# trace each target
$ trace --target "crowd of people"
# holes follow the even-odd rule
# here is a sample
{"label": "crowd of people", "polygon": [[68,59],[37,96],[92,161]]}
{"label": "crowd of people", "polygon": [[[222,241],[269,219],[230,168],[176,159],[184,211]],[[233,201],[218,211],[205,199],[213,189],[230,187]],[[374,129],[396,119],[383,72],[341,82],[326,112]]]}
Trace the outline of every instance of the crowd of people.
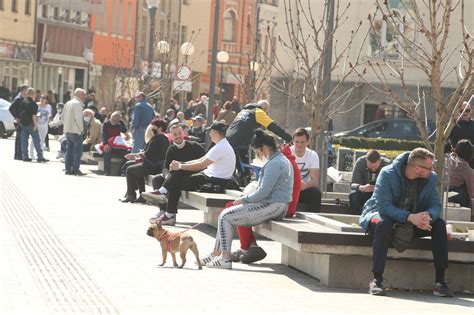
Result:
{"label": "crowd of people", "polygon": [[[64,157],[66,175],[86,175],[80,169],[82,153],[86,151],[93,151],[104,158],[104,175],[113,175],[111,167],[112,156],[122,158],[120,173],[126,177],[126,194],[119,200],[125,203],[150,203],[159,206],[159,212],[149,220],[164,225],[176,225],[179,201],[182,190],[195,190],[217,192],[246,186],[243,195],[230,204],[220,213],[214,250],[202,259],[202,263],[212,268],[231,269],[233,262],[253,263],[266,257],[266,252],[257,244],[251,227],[268,220],[294,216],[298,206],[305,211],[317,212],[321,210],[319,155],[308,147],[311,134],[304,128],[298,128],[291,135],[269,117],[270,103],[266,100],[241,107],[236,98],[223,104],[222,109],[213,110],[215,121],[206,126],[208,103],[207,96],[203,95],[199,100],[189,102],[183,112],[174,101],[163,117],[156,113],[143,92],[137,94],[127,123],[119,110],[110,114],[103,107],[99,112],[95,98],[79,87],[66,103],[49,104],[50,94],[42,94],[37,101],[37,91],[27,86],[22,86],[9,109],[17,122],[17,133],[14,158],[26,161],[48,162],[43,155],[49,133],[60,136],[61,150],[58,158]],[[375,295],[384,295],[383,274],[387,253],[390,243],[402,251],[413,238],[431,235],[435,268],[435,281],[434,294],[440,296],[452,296],[444,277],[448,259],[446,225],[441,216],[440,198],[436,189],[436,175],[433,171],[434,155],[425,149],[418,148],[400,155],[392,162],[375,150],[371,150],[355,162],[348,198],[350,214],[360,215],[360,225],[373,239],[373,280],[368,291]],[[464,102],[449,141],[449,189],[458,193],[452,200],[466,207],[474,207],[473,147],[474,123],[470,116],[471,106]],[[256,157],[265,162],[256,176],[257,181],[249,183],[251,166],[250,146]],[[234,226],[238,232],[241,246],[237,251],[230,251]],[[145,192],[145,178],[153,174],[153,191]],[[205,147],[206,137],[210,137],[211,147]],[[287,144],[275,140],[275,134]]]}

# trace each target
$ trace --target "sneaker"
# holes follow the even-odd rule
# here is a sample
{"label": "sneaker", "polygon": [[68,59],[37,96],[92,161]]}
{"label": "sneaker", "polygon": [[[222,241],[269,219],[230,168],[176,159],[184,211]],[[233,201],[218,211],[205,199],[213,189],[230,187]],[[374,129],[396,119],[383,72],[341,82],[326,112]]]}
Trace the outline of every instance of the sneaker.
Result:
{"label": "sneaker", "polygon": [[239,259],[243,254],[244,256],[244,252],[240,249],[237,250],[233,252],[231,252],[231,261],[234,262],[238,262],[241,260]]}
{"label": "sneaker", "polygon": [[239,260],[243,263],[247,264],[254,263],[254,262],[259,261],[265,258],[267,254],[266,253],[261,247],[253,246],[248,249],[246,253],[242,254],[239,258]]}
{"label": "sneaker", "polygon": [[216,259],[216,256],[215,256],[211,253],[209,254],[203,258],[200,259],[201,265],[206,265]]}
{"label": "sneaker", "polygon": [[163,194],[157,190],[150,192],[145,192],[141,193],[141,195],[145,200],[150,202],[152,203],[156,203],[163,204],[167,203],[167,195]]}
{"label": "sneaker", "polygon": [[163,225],[174,226],[176,222],[176,215],[171,217],[169,217],[165,215],[164,215],[157,219],[157,221],[160,221],[161,225]]}
{"label": "sneaker", "polygon": [[37,159],[37,162],[40,163],[44,163],[49,162],[49,160],[44,158],[41,158]]}
{"label": "sneaker", "polygon": [[372,295],[384,295],[386,294],[385,289],[383,285],[383,282],[376,279],[374,279],[370,282],[369,289],[369,293]]}
{"label": "sneaker", "polygon": [[224,259],[221,255],[205,265],[209,268],[226,269],[232,269],[232,261],[228,260],[224,260]]}
{"label": "sneaker", "polygon": [[164,216],[165,215],[165,211],[159,211],[156,215],[150,218],[149,221],[152,224],[156,224],[160,217]]}
{"label": "sneaker", "polygon": [[446,283],[447,282],[437,282],[433,290],[433,295],[441,297],[452,297],[454,296],[452,291],[449,288]]}

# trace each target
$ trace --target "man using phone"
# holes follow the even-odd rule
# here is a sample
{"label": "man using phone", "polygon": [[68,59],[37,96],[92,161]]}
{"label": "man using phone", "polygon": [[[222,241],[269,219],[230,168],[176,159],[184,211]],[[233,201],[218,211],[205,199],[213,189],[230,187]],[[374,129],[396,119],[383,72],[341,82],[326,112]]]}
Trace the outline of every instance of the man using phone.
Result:
{"label": "man using phone", "polygon": [[370,150],[366,155],[357,159],[353,170],[351,184],[351,191],[349,194],[349,205],[351,214],[360,215],[362,208],[367,200],[372,196],[375,186],[376,180],[381,169],[385,166],[391,164],[390,160],[381,156],[379,152],[375,150]]}

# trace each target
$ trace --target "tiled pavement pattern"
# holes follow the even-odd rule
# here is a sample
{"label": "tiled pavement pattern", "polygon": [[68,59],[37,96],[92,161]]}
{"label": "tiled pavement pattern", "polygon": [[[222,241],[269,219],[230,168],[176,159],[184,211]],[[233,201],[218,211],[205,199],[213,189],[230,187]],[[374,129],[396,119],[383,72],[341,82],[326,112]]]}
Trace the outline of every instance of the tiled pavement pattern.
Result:
{"label": "tiled pavement pattern", "polygon": [[[206,269],[199,271],[194,264],[194,257],[188,252],[188,262],[183,270],[171,267],[170,256],[165,267],[156,267],[162,261],[158,243],[145,235],[149,217],[157,211],[153,206],[124,204],[116,201],[125,192],[125,178],[103,177],[92,173],[84,177],[65,176],[61,171],[64,166],[53,159],[57,152],[45,153],[52,161],[47,164],[26,163],[12,160],[13,138],[0,141],[0,314],[158,314],[165,313],[214,314],[219,313],[270,314],[378,314],[474,314],[474,295],[463,294],[449,300],[432,297],[429,292],[390,292],[389,297],[375,297],[368,295],[365,291],[327,288],[319,285],[317,280],[279,264],[280,246],[266,239],[259,242],[269,254],[263,262],[252,265],[235,264],[232,271]],[[201,256],[207,254],[214,244],[215,229],[203,225],[189,232],[197,241]],[[200,221],[202,213],[198,210],[180,209],[176,231],[190,226]],[[84,171],[93,170],[95,166],[83,166]],[[51,139],[53,150],[58,144]],[[238,242],[234,240],[233,247],[237,248]]]}

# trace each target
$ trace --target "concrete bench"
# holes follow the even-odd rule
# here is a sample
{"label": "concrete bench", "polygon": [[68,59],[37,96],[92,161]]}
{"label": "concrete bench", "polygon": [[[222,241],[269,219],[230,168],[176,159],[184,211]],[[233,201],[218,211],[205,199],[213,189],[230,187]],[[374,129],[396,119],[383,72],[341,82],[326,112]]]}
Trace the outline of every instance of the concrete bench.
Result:
{"label": "concrete bench", "polygon": [[[103,172],[104,172],[105,168],[104,167],[104,160],[103,156],[96,152],[91,151],[83,154],[83,158],[87,160],[88,161],[92,161],[98,164],[98,171]],[[112,154],[111,165],[111,175],[120,175],[120,169],[123,163],[123,157]]]}
{"label": "concrete bench", "polygon": [[[360,228],[352,223],[358,221],[358,216],[330,214],[299,214],[297,218],[287,219],[280,221],[269,221],[254,228],[256,233],[281,243],[282,247],[282,263],[304,272],[318,279],[325,285],[333,287],[360,288],[367,289],[369,282],[373,276],[371,272],[372,256],[371,238],[361,232]],[[389,249],[384,277],[387,278],[386,285],[392,288],[432,290],[433,285],[434,269],[431,250],[431,240],[427,238],[413,240],[412,247],[399,254],[394,248]],[[457,240],[449,240],[449,250],[450,264],[446,274],[452,289],[458,291],[474,291],[474,242],[469,242]]]}

